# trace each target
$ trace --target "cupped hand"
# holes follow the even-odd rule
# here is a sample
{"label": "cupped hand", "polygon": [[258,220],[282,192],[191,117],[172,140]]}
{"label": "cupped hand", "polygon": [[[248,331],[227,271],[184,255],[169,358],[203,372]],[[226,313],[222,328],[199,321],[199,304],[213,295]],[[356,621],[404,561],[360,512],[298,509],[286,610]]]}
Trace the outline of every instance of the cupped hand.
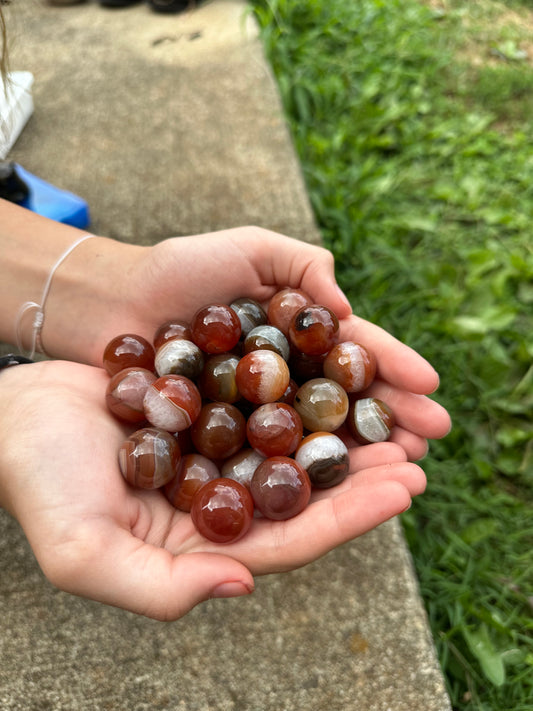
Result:
{"label": "cupped hand", "polygon": [[78,256],[89,262],[89,282],[82,291],[83,297],[71,298],[75,283],[68,279],[52,288],[42,338],[52,356],[101,366],[105,345],[115,336],[125,333],[136,333],[152,340],[158,327],[167,320],[176,319],[190,321],[198,308],[209,303],[231,303],[234,299],[245,296],[251,297],[266,305],[275,292],[286,286],[304,289],[314,301],[332,309],[341,321],[341,339],[355,341],[374,351],[378,361],[378,376],[370,393],[386,401],[393,409],[400,425],[394,429],[393,439],[404,448],[409,459],[415,461],[424,456],[427,450],[427,439],[442,437],[450,430],[450,420],[446,411],[426,395],[435,391],[439,382],[437,373],[424,358],[379,327],[352,314],[350,304],[336,283],[334,259],[329,250],[255,227],[242,227],[204,235],[167,239],[151,247],[128,245],[102,238],[87,241]]}
{"label": "cupped hand", "polygon": [[133,291],[130,301],[134,306],[128,319],[128,325],[150,338],[161,323],[174,317],[189,321],[199,307],[211,302],[229,303],[240,296],[251,297],[266,305],[274,293],[285,286],[304,289],[314,301],[333,309],[340,321],[340,340],[353,340],[374,352],[378,363],[377,379],[367,394],[382,399],[392,408],[398,423],[391,438],[404,448],[410,461],[416,461],[427,453],[427,440],[445,436],[450,428],[450,419],[445,409],[426,396],[437,389],[439,382],[438,374],[424,358],[381,328],[352,314],[350,303],[336,283],[333,256],[328,250],[258,228],[245,227],[194,237],[174,238],[160,243],[143,254],[132,274]]}
{"label": "cupped hand", "polygon": [[244,227],[198,236],[174,238],[163,241],[143,252],[131,274],[130,282],[131,288],[130,303],[135,307],[129,317],[150,336],[155,328],[168,319],[179,318],[190,321],[198,308],[209,303],[230,303],[237,298],[246,296],[266,304],[276,291],[286,286],[303,288],[315,300],[329,307],[342,319],[351,313],[350,304],[335,282],[333,255],[326,249],[258,228]]}
{"label": "cupped hand", "polygon": [[351,473],[340,486],[314,493],[310,505],[301,515],[282,523],[255,518],[248,534],[234,544],[220,546],[203,539],[194,529],[189,515],[175,510],[160,491],[144,491],[131,488],[120,475],[117,454],[119,446],[132,429],[118,423],[106,410],[104,397],[108,376],[99,368],[69,362],[51,361],[9,368],[0,374],[0,386],[3,406],[0,415],[0,502],[20,523],[44,573],[53,584],[66,591],[161,620],[177,619],[206,598],[244,595],[253,591],[255,575],[290,570],[315,560],[337,546],[360,535],[406,509],[412,497],[424,491],[425,477],[419,466],[407,462],[403,448],[393,441],[350,450]]}

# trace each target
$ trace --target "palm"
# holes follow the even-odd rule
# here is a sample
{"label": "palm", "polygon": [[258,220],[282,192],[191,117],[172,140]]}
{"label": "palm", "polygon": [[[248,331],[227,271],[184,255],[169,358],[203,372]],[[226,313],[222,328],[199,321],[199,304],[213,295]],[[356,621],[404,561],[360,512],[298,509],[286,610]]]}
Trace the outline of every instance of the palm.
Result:
{"label": "palm", "polygon": [[[208,542],[195,531],[189,515],[174,510],[159,491],[140,491],[127,486],[118,469],[117,448],[130,430],[117,422],[106,410],[103,396],[108,377],[102,370],[73,363],[53,362],[16,368],[9,378],[25,378],[25,394],[16,401],[13,422],[23,415],[26,431],[34,433],[30,440],[23,435],[15,462],[3,462],[12,469],[14,482],[7,497],[11,508],[23,527],[43,569],[54,583],[66,590],[156,617],[175,618],[206,597],[220,581],[246,581],[252,585],[251,575],[291,569],[315,559],[341,543],[363,533],[406,508],[412,495],[422,492],[426,480],[418,467],[404,462],[400,448],[390,443],[351,450],[353,475],[337,488],[315,494],[309,507],[299,516],[283,523],[255,519],[249,534],[235,544],[220,546]],[[46,402],[46,414],[40,411],[39,402]],[[13,382],[14,392],[20,392],[19,383]]]}

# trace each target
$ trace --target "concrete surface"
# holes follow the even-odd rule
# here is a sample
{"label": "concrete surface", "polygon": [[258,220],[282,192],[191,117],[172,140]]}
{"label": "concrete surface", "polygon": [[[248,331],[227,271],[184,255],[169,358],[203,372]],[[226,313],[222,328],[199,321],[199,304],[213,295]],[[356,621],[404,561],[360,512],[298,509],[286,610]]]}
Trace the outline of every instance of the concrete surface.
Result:
{"label": "concrete surface", "polygon": [[[405,542],[397,521],[390,522],[299,571],[258,579],[256,592],[247,599],[210,601],[175,623],[163,624],[59,592],[44,579],[17,523],[0,511],[0,710],[5,711],[325,711],[446,711],[450,709]],[[170,235],[195,233],[252,222],[311,241],[319,241],[295,155],[282,117],[277,93],[252,22],[243,13],[247,5],[237,0],[217,0],[180,16],[157,16],[142,4],[118,11],[105,10],[94,2],[67,8],[52,8],[31,0],[12,5],[8,17],[12,43],[12,68],[34,72],[35,113],[10,155],[30,171],[89,200],[95,232],[146,244]]]}
{"label": "concrete surface", "polygon": [[258,48],[256,28],[238,0],[220,0],[179,16],[160,16],[142,5],[120,10],[105,10],[95,2],[66,8],[43,7],[37,0],[25,0],[11,9],[13,45],[13,68],[26,67],[35,74],[34,94],[35,114],[12,153],[25,168],[53,184],[75,192],[89,202],[94,216],[93,230],[120,239],[149,242],[173,235],[199,233],[231,225],[256,224],[318,242],[296,157],[286,149],[288,140],[275,87]]}

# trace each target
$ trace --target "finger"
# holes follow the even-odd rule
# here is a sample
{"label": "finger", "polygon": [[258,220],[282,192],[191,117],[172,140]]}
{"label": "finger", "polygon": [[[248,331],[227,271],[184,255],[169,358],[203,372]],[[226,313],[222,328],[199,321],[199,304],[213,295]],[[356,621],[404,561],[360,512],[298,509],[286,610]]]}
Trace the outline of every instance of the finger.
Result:
{"label": "finger", "polygon": [[324,305],[333,310],[339,319],[346,318],[352,310],[347,298],[337,284],[334,271],[334,259],[332,253],[321,247],[313,245],[266,230],[254,228],[255,241],[249,239],[248,247],[251,251],[253,261],[263,283],[272,285],[278,288],[287,286],[304,290],[317,303]]}
{"label": "finger", "polygon": [[385,464],[409,461],[416,461],[426,456],[428,449],[427,440],[402,429],[394,426],[389,440],[384,442],[362,445],[356,443],[353,439],[344,429],[339,430],[335,433],[341,438],[349,450],[350,462],[350,472],[354,473],[364,469],[375,467]]}
{"label": "finger", "polygon": [[406,458],[411,462],[417,461],[422,459],[427,455],[429,447],[426,439],[415,434],[400,427],[396,426],[391,432],[391,436],[389,441],[395,443],[403,449],[406,455]]}
{"label": "finger", "polygon": [[269,521],[265,519],[255,519],[251,530],[246,537],[232,547],[231,554],[246,562],[253,574],[266,574],[293,569],[315,560],[338,546],[363,534],[409,508],[411,498],[408,490],[400,481],[390,480],[372,482],[367,486],[342,488],[333,495],[333,488],[328,495],[314,500],[300,515],[286,521]]}
{"label": "finger", "polygon": [[396,425],[392,430],[389,440],[384,442],[362,445],[355,442],[352,437],[343,430],[336,431],[348,448],[350,453],[350,471],[355,472],[361,469],[397,462],[408,461],[416,461],[425,457],[428,451],[428,443],[426,438],[417,435]]}
{"label": "finger", "polygon": [[391,383],[402,389],[423,394],[433,393],[439,386],[439,378],[433,367],[420,355],[408,346],[402,343],[380,327],[352,314],[341,323],[340,336],[342,340],[351,340],[361,344],[373,352],[377,359],[378,365],[378,374],[382,379]]}
{"label": "finger", "polygon": [[111,523],[99,527],[96,533],[94,525],[81,526],[73,540],[66,546],[62,546],[57,560],[42,565],[45,575],[58,587],[66,591],[159,620],[174,620],[183,616],[197,604],[211,597],[229,597],[252,593],[254,585],[252,575],[244,565],[225,555],[213,553],[187,553],[175,556],[167,550],[144,542]]}
{"label": "finger", "polygon": [[361,489],[365,487],[373,486],[380,482],[393,481],[403,485],[412,497],[420,495],[425,491],[427,483],[426,475],[418,465],[408,462],[400,464],[390,463],[363,470],[350,477],[348,482],[355,488]]}
{"label": "finger", "polygon": [[381,380],[376,380],[370,387],[363,396],[369,396],[381,399],[390,407],[394,415],[397,425],[424,438],[433,439],[440,439],[449,433],[451,424],[450,417],[447,411],[438,403],[426,396],[401,390]]}
{"label": "finger", "polygon": [[363,446],[354,446],[349,449],[350,469],[351,473],[366,469],[396,462],[404,462],[407,458],[406,452],[400,443],[396,443],[391,441],[386,442],[371,444]]}
{"label": "finger", "polygon": [[313,490],[313,501],[341,494],[352,489],[362,490],[366,488],[375,486],[378,482],[394,481],[403,485],[412,497],[422,494],[425,490],[427,483],[426,475],[418,465],[408,462],[392,462],[378,465],[361,470],[349,475],[342,483],[329,490]]}

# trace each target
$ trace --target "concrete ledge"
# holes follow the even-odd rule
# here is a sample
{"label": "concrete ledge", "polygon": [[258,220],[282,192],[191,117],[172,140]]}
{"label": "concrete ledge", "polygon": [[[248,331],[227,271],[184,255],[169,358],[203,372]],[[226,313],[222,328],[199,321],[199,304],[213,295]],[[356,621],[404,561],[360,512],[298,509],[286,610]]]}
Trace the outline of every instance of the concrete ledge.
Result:
{"label": "concrete ledge", "polygon": [[[194,711],[345,711],[352,708],[367,711],[446,711],[450,709],[409,557],[398,521],[391,522],[296,572],[258,579],[256,593],[247,599],[212,601],[196,608],[184,619],[172,624],[159,623],[58,592],[44,579],[17,523],[0,511],[0,660],[0,708],[4,711],[152,711],[156,709]],[[297,160],[283,119],[278,96],[250,18],[243,18],[244,3],[237,0],[216,0],[182,16],[156,16],[144,4],[116,12],[104,10],[95,2],[68,8],[50,8],[35,1],[13,4],[9,11],[13,67],[34,73],[35,113],[9,156],[47,181],[79,194],[89,202],[96,232],[145,244],[172,235],[197,233],[252,222],[310,241],[319,242]]]}
{"label": "concrete ledge", "polygon": [[3,631],[0,640],[0,706],[3,711],[178,711],[346,711],[353,708],[368,711],[449,711],[420,599],[399,526],[393,521],[296,572],[259,578],[255,594],[245,599],[212,601],[199,606],[179,622],[163,624],[67,595],[52,588],[44,579],[17,524],[4,514],[0,516],[0,563],[4,572],[0,581],[0,611]]}
{"label": "concrete ledge", "polygon": [[314,227],[299,168],[293,152],[287,153],[288,138],[276,88],[260,52],[255,25],[244,14],[240,0],[218,0],[183,15],[163,17],[140,5],[119,11],[107,10],[93,3],[64,8],[45,7],[34,2],[16,4],[9,13],[16,36],[12,66],[33,69],[35,112],[13,152],[20,164],[47,181],[80,195],[89,202],[94,218],[93,230],[120,239],[147,243],[173,235],[194,234],[242,224],[257,224],[317,243],[319,237]]}

